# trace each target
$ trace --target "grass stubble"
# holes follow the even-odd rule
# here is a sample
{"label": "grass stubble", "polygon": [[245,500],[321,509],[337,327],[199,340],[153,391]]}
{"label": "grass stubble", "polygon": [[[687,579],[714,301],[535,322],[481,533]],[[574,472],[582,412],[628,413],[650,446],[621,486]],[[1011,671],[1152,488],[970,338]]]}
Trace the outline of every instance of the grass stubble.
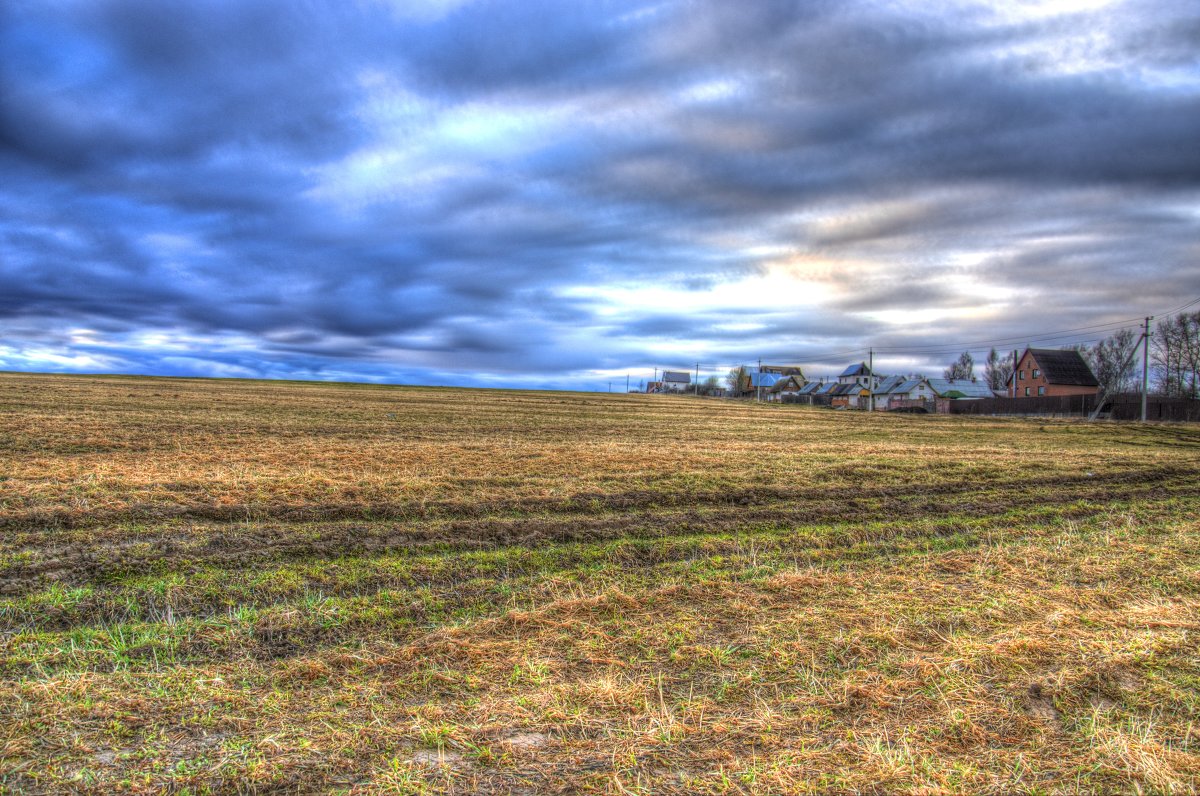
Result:
{"label": "grass stubble", "polygon": [[0,374],[0,792],[419,793],[1195,792],[1200,776],[1200,553],[1200,428],[1038,420],[870,415],[681,398],[280,383]]}

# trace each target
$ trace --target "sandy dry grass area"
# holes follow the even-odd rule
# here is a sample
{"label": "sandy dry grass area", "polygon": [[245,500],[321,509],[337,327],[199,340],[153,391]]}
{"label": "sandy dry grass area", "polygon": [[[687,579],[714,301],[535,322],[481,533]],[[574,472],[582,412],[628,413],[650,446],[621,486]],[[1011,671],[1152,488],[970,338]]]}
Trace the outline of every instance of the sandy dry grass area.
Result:
{"label": "sandy dry grass area", "polygon": [[1200,784],[1200,427],[875,415],[668,397],[0,374],[0,793],[546,793],[1071,792],[1190,793]]}

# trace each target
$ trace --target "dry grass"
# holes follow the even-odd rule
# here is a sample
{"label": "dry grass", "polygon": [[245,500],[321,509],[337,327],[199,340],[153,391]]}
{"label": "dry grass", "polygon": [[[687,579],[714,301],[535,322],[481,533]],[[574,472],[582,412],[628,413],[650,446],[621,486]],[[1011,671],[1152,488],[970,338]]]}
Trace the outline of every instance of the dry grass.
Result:
{"label": "dry grass", "polygon": [[897,792],[1194,792],[1200,779],[1200,553],[1200,429],[1042,421],[876,416],[649,396],[544,394],[303,384],[0,375],[0,791],[460,793],[488,792],[712,793]]}

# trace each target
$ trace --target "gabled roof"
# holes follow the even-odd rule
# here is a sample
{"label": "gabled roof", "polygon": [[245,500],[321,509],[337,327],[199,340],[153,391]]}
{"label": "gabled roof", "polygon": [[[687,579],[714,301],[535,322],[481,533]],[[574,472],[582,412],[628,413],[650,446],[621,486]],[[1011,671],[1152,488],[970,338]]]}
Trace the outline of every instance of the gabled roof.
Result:
{"label": "gabled roof", "polygon": [[770,387],[785,377],[778,374],[766,372],[760,373],[755,370],[751,370],[748,374],[751,388],[766,387]]}
{"label": "gabled roof", "polygon": [[804,384],[799,390],[799,394],[806,395],[815,393],[823,384],[815,381],[811,381]]}
{"label": "gabled roof", "polygon": [[962,379],[952,380],[937,378],[930,378],[926,380],[935,394],[940,397],[987,398],[994,397],[990,388],[983,382]]}
{"label": "gabled roof", "polygon": [[760,366],[756,366],[750,369],[753,370],[758,369],[765,373],[773,373],[784,376],[790,376],[795,375],[803,377],[802,369],[796,365],[773,365],[765,364]]}
{"label": "gabled roof", "polygon": [[898,389],[905,381],[905,377],[898,375],[894,375],[882,380],[873,392],[876,394],[888,394]]}
{"label": "gabled roof", "polygon": [[924,381],[924,379],[917,379],[910,379],[906,380],[895,389],[894,392],[899,393],[909,393],[918,388]]}
{"label": "gabled roof", "polygon": [[779,393],[788,390],[795,391],[799,390],[803,382],[796,375],[789,375],[782,378],[769,388],[771,393]]}
{"label": "gabled roof", "polygon": [[662,381],[672,383],[684,383],[686,384],[691,382],[691,374],[684,371],[664,371]]}
{"label": "gabled roof", "polygon": [[832,395],[836,393],[834,391],[842,386],[836,382],[828,382],[818,387],[814,394],[823,395]]}
{"label": "gabled roof", "polygon": [[1077,350],[1031,349],[1026,350],[1033,357],[1048,383],[1091,387],[1100,385],[1086,361]]}
{"label": "gabled roof", "polygon": [[863,375],[869,375],[870,372],[865,363],[862,362],[848,366],[837,378],[852,377]]}

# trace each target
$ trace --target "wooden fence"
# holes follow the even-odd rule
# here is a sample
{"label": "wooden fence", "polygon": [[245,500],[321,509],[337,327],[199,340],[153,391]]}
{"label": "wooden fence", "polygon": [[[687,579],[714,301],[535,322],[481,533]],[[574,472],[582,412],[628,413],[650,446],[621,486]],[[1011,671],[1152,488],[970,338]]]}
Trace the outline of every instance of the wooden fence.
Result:
{"label": "wooden fence", "polygon": [[[1082,417],[1090,414],[1095,408],[1097,396],[1050,396],[946,401],[946,409],[952,414],[995,415],[1028,415]],[[1200,400],[1149,396],[1147,402],[1147,419],[1155,421],[1179,421],[1200,422]],[[1118,420],[1139,420],[1141,415],[1141,397],[1135,394],[1124,394],[1107,398],[1100,416]]]}

